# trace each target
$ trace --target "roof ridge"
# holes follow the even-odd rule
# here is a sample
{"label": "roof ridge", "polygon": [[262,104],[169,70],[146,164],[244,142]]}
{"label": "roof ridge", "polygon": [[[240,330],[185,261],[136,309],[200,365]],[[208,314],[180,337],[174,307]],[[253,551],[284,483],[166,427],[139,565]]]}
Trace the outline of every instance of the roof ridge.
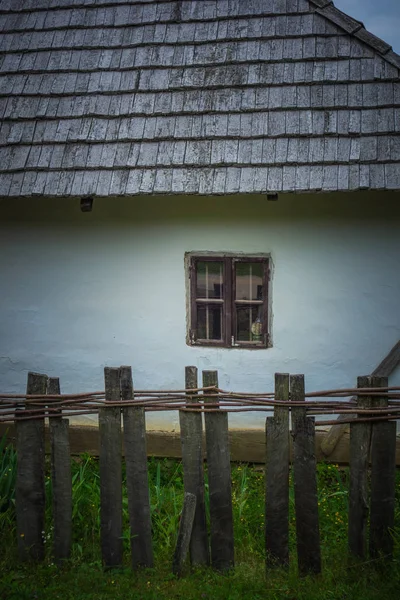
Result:
{"label": "roof ridge", "polygon": [[309,0],[310,4],[316,7],[315,12],[321,15],[364,43],[369,46],[388,62],[392,65],[400,69],[400,55],[393,51],[392,46],[367,30],[362,22],[355,19],[335,6],[333,0]]}

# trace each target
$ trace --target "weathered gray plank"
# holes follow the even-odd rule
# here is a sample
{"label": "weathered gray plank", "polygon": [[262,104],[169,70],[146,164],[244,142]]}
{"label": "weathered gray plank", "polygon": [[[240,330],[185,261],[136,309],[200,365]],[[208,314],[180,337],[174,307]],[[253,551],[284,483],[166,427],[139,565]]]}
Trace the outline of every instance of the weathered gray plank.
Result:
{"label": "weathered gray plank", "polygon": [[340,423],[340,421],[346,420],[350,417],[351,418],[356,416],[347,414],[345,415],[340,415],[337,419],[338,423],[331,426],[325,437],[321,444],[321,449],[323,453],[326,457],[330,456],[336,447],[340,439],[346,431],[348,431],[349,427],[347,423]]}
{"label": "weathered gray plank", "polygon": [[[266,419],[266,473],[265,477],[266,493],[265,520],[265,533],[266,565],[270,566],[275,564],[288,565],[289,561],[289,550],[288,546],[289,530],[289,408],[276,406],[274,410],[275,417]],[[289,374],[275,373],[275,400],[289,401]]]}
{"label": "weathered gray plank", "polygon": [[392,373],[397,367],[400,363],[400,339],[372,373],[373,376],[384,377],[389,377]]}
{"label": "weathered gray plank", "polygon": [[180,576],[182,572],[183,565],[187,555],[189,548],[195,516],[196,506],[196,496],[191,493],[185,492],[184,497],[184,501],[179,528],[178,536],[175,550],[173,560],[172,570],[175,575]]}
{"label": "weathered gray plank", "polygon": [[[396,464],[396,423],[391,420],[372,423],[371,456],[371,491],[370,514],[370,529],[369,548],[371,557],[376,558],[380,556],[391,556],[393,551],[393,531],[395,516],[395,486]],[[388,377],[373,377],[373,387],[388,387]],[[387,397],[378,398],[374,397],[373,406],[388,407]]]}
{"label": "weathered gray plank", "polygon": [[[16,426],[17,469],[16,480],[16,511],[18,546],[18,554],[21,561],[35,560],[43,560],[44,553],[45,493],[45,485],[44,472],[45,468],[44,437],[44,418],[23,421],[18,419],[18,415],[27,417],[28,411],[17,411]],[[29,372],[27,383],[27,394],[46,394],[47,382],[47,375]]]}
{"label": "weathered gray plank", "polygon": [[[350,474],[349,497],[348,535],[349,549],[351,554],[360,558],[364,558],[366,554],[366,532],[368,513],[368,483],[367,479],[372,428],[370,423],[365,422],[363,423],[351,423],[350,428],[350,453],[349,468]],[[359,388],[365,388],[372,387],[373,378],[369,376],[358,377],[357,384]],[[359,408],[367,408],[371,407],[371,396],[359,396],[357,403]]]}
{"label": "weathered gray plank", "polygon": [[[196,501],[196,508],[190,544],[190,557],[193,565],[204,565],[209,564],[209,551],[205,509],[204,488],[203,451],[202,426],[202,417],[201,413],[179,411],[180,431],[182,453],[184,488],[186,493],[194,494]],[[185,389],[196,389],[198,385],[198,378],[197,367],[189,366],[185,368]],[[199,405],[196,398],[188,394],[186,403],[192,407]]]}
{"label": "weathered gray plank", "polygon": [[[311,573],[319,573],[321,569],[321,562],[318,507],[315,450],[315,418],[307,417],[305,407],[294,407],[292,411],[293,461],[296,523],[297,549],[299,574],[304,575]],[[304,375],[292,375],[290,381],[291,397],[292,401],[304,401]]]}
{"label": "weathered gray plank", "polygon": [[[49,419],[49,425],[51,456],[52,490],[53,517],[54,525],[54,537],[53,546],[54,558],[57,563],[70,557],[72,542],[72,488],[71,465],[69,434],[69,423],[68,419],[63,419],[60,414],[60,417],[53,417]],[[60,394],[60,386],[58,378],[48,378],[47,394]]]}
{"label": "weathered gray plank", "polygon": [[[121,446],[121,412],[119,407],[104,407],[99,410],[99,427],[100,447],[99,458],[100,480],[101,516],[101,547],[103,563],[106,568],[120,566],[122,562],[122,469]],[[120,401],[119,369],[106,367],[104,371],[106,401]]]}
{"label": "weathered gray plank", "polygon": [[[151,520],[148,475],[146,440],[145,412],[143,407],[128,407],[123,409],[124,440],[127,484],[129,516],[131,533],[131,542],[132,564],[133,568],[153,566],[153,556],[151,530]],[[121,400],[133,399],[134,395],[131,366],[120,366],[120,376]]]}
{"label": "weathered gray plank", "polygon": [[[226,571],[234,566],[234,546],[230,460],[228,432],[228,413],[214,412],[205,414],[205,424],[210,506],[211,559],[212,566],[217,570]],[[203,371],[203,387],[218,385],[218,376],[216,371]],[[216,402],[216,396],[209,391],[204,398],[205,403]]]}

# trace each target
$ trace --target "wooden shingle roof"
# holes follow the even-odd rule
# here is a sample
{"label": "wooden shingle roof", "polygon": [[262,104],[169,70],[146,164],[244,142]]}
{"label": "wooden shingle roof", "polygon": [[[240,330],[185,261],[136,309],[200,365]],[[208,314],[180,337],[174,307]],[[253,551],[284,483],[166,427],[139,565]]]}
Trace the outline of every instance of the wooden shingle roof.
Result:
{"label": "wooden shingle roof", "polygon": [[0,0],[0,196],[112,196],[146,194],[222,194],[289,191],[294,192],[400,188],[400,58],[386,43],[366,31],[362,24],[339,11],[330,0]]}

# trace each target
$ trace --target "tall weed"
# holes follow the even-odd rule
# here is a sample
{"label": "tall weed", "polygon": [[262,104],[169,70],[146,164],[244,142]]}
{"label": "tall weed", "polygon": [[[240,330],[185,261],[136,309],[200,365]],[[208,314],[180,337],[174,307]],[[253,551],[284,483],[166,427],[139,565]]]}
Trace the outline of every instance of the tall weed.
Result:
{"label": "tall weed", "polygon": [[15,486],[17,462],[17,458],[15,449],[11,444],[7,444],[6,433],[0,440],[0,513],[5,513],[14,505],[15,499]]}
{"label": "tall weed", "polygon": [[[263,467],[245,464],[232,465],[232,501],[234,524],[236,563],[260,565],[264,559],[265,480]],[[98,460],[87,453],[72,460],[73,518],[73,564],[101,564],[100,545],[100,485]],[[176,542],[184,496],[182,462],[174,460],[150,458],[148,463],[153,542],[156,559],[169,560]],[[325,564],[335,561],[342,563],[347,550],[348,469],[329,464],[319,464],[317,470],[320,529],[322,553]],[[0,551],[0,564],[9,552],[16,556],[15,497],[16,452],[3,438],[0,442],[0,529],[4,541]],[[47,557],[51,562],[52,520],[50,464],[46,465],[46,527]],[[396,560],[400,559],[400,473],[397,473],[396,504],[396,523],[393,532]],[[290,547],[293,558],[296,550],[294,497],[292,479],[290,473],[289,519]],[[125,472],[123,470],[123,539],[127,557],[130,537]],[[205,464],[205,498],[207,518],[209,525],[209,500],[207,476],[207,469]]]}
{"label": "tall weed", "polygon": [[180,515],[182,508],[184,495],[183,484],[182,466],[180,462],[170,461],[157,461],[151,458],[149,467],[150,502],[151,506],[152,524],[154,544],[164,550],[168,550],[175,545],[179,524]]}

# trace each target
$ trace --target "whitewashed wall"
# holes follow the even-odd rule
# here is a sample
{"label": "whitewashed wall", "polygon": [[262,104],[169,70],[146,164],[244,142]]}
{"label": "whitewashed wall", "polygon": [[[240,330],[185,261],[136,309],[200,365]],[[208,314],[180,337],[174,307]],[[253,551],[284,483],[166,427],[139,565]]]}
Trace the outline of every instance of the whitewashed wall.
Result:
{"label": "whitewashed wall", "polygon": [[[133,365],[134,383],[137,388],[174,388],[183,386],[184,365],[197,365],[199,369],[218,369],[222,388],[246,391],[272,390],[274,371],[305,373],[308,390],[354,385],[357,375],[369,374],[400,337],[400,194],[361,194],[280,197],[279,202],[267,202],[265,197],[217,198],[138,198],[95,201],[93,213],[80,213],[79,200],[0,200],[0,391],[23,392],[28,369],[60,377],[63,393],[103,389],[103,366]],[[200,250],[272,253],[273,264],[273,348],[260,350],[198,348],[186,346],[184,252]],[[246,413],[229,420],[233,427],[263,427],[263,416]],[[166,415],[154,414],[147,420],[153,428],[177,428],[177,414]],[[400,371],[390,381],[400,384]]]}

